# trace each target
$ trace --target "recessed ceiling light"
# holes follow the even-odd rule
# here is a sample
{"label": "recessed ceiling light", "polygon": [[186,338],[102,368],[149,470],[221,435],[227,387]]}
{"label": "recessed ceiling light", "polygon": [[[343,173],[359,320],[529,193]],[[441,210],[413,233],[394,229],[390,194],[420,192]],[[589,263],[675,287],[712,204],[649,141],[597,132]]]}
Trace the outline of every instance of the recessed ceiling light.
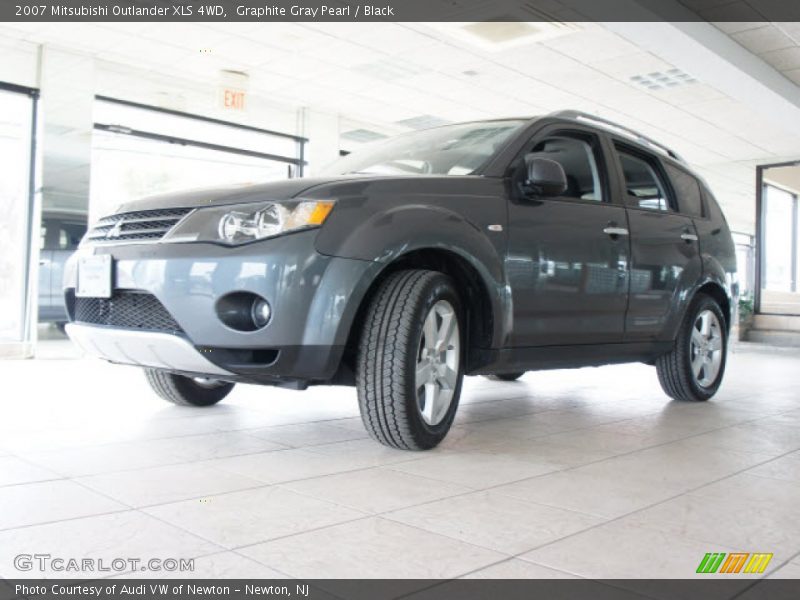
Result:
{"label": "recessed ceiling light", "polygon": [[677,68],[672,68],[665,71],[656,71],[641,75],[634,75],[629,78],[631,82],[651,90],[658,90],[696,83],[698,81],[689,74]]}
{"label": "recessed ceiling light", "polygon": [[574,23],[567,23],[554,20],[531,21],[525,22],[511,15],[498,15],[490,20],[479,22],[448,22],[426,23],[427,26],[434,28],[462,41],[485,50],[495,52],[518,46],[530,44],[579,31],[580,27]]}
{"label": "recessed ceiling light", "polygon": [[353,71],[370,77],[387,81],[394,81],[398,79],[411,77],[422,73],[423,69],[415,67],[409,63],[395,59],[389,58],[370,63],[366,63],[350,67]]}
{"label": "recessed ceiling light", "polygon": [[342,133],[340,137],[348,140],[362,143],[375,141],[386,138],[386,135],[373,131],[361,128],[348,131]]}
{"label": "recessed ceiling light", "polygon": [[431,115],[426,114],[398,121],[396,123],[403,126],[418,130],[431,128],[452,123],[451,121]]}

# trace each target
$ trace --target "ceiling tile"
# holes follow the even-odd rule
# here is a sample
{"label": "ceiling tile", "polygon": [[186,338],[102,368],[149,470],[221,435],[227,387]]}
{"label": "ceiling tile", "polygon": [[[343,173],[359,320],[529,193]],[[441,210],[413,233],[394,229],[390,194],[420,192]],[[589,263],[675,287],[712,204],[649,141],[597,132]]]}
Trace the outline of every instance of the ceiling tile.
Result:
{"label": "ceiling tile", "polygon": [[800,68],[800,46],[790,47],[765,53],[761,55],[763,59],[780,71],[786,71]]}
{"label": "ceiling tile", "polygon": [[733,34],[731,37],[753,53],[758,54],[790,47],[795,45],[794,41],[774,26],[765,24],[765,26],[759,28]]}

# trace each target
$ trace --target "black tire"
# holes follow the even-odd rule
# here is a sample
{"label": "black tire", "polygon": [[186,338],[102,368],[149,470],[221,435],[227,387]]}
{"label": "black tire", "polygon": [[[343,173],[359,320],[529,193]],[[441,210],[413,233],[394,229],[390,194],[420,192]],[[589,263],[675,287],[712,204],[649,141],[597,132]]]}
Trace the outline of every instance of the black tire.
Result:
{"label": "black tire", "polygon": [[462,305],[452,280],[442,273],[424,270],[407,270],[391,274],[379,287],[368,308],[360,338],[356,368],[356,380],[360,411],[365,428],[373,439],[389,447],[410,450],[423,450],[433,448],[443,440],[451,426],[456,412],[463,379],[464,352],[465,342],[459,342],[459,354],[457,374],[449,407],[437,424],[430,425],[424,420],[418,407],[416,383],[416,368],[423,341],[423,323],[436,302],[445,300],[452,306],[459,332],[460,340],[464,340]]}
{"label": "black tire", "polygon": [[183,406],[205,407],[214,405],[226,397],[236,384],[228,382],[216,381],[206,385],[201,384],[189,377],[153,369],[145,369],[146,378],[152,389],[163,399],[176,405]]}
{"label": "black tire", "polygon": [[66,328],[67,322],[56,322],[55,325],[57,329],[62,335],[66,335]]}
{"label": "black tire", "polygon": [[514,373],[510,373],[494,374],[487,376],[488,379],[496,381],[513,382],[517,380],[525,374],[525,372],[518,372]]}
{"label": "black tire", "polygon": [[[687,311],[675,342],[674,349],[655,360],[659,381],[665,393],[677,401],[706,401],[715,395],[724,376],[727,354],[728,334],[725,317],[716,301],[705,294],[698,294]],[[692,356],[691,339],[697,318],[705,310],[711,311],[716,317],[720,326],[722,345],[721,361],[717,375],[709,385],[701,385],[694,374],[691,365]]]}

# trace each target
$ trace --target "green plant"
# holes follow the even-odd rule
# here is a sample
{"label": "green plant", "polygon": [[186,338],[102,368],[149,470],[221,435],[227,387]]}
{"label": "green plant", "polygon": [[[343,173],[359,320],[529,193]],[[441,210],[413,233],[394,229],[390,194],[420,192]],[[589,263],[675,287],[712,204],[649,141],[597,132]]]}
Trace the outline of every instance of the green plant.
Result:
{"label": "green plant", "polygon": [[740,297],[738,302],[739,320],[741,322],[745,321],[753,314],[754,310],[754,305],[752,297],[748,295]]}

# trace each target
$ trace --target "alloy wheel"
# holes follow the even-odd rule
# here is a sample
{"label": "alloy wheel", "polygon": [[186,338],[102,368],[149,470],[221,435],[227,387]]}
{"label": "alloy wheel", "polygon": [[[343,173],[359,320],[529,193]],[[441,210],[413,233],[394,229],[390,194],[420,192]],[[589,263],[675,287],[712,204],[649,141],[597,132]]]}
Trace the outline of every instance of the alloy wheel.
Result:
{"label": "alloy wheel", "polygon": [[717,316],[710,310],[706,310],[700,312],[695,320],[691,335],[690,356],[692,373],[699,386],[706,387],[713,385],[719,373],[723,355],[723,333]]}
{"label": "alloy wheel", "polygon": [[457,316],[454,307],[446,300],[438,300],[430,310],[425,319],[417,359],[415,385],[418,411],[425,423],[431,426],[437,426],[444,419],[452,402],[458,380],[460,364],[460,334]]}

